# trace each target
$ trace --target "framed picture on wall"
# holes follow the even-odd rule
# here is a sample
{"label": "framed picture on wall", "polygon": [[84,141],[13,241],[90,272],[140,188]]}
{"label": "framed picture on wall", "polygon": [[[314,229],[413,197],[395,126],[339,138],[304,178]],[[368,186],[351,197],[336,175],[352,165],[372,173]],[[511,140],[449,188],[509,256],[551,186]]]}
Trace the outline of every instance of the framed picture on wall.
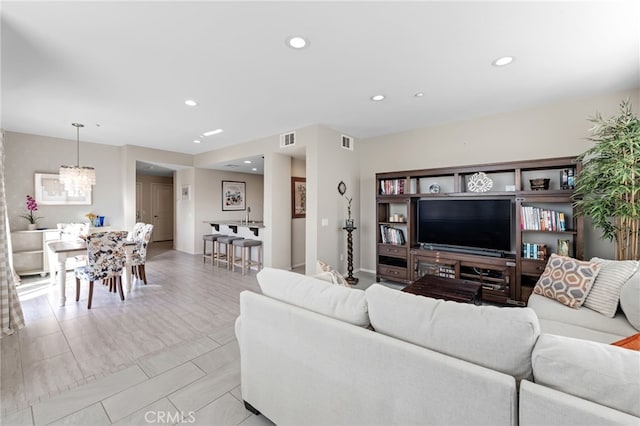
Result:
{"label": "framed picture on wall", "polygon": [[43,205],[92,205],[92,190],[86,194],[82,194],[77,196],[72,196],[65,191],[64,185],[60,182],[58,174],[35,173],[35,198],[37,203]]}
{"label": "framed picture on wall", "polygon": [[292,185],[292,218],[306,218],[306,178],[296,177],[291,177]]}
{"label": "framed picture on wall", "polygon": [[246,183],[237,181],[226,181],[222,180],[222,211],[238,211],[246,209]]}

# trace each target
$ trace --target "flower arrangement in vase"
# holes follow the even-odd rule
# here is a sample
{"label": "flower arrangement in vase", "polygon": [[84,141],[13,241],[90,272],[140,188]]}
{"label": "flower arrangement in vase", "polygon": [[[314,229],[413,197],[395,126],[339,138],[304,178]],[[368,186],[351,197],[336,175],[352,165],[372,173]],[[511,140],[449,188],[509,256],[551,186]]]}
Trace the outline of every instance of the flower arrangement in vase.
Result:
{"label": "flower arrangement in vase", "polygon": [[27,200],[26,203],[26,207],[29,212],[30,213],[20,216],[28,221],[27,230],[35,230],[37,225],[37,221],[43,217],[34,216],[34,212],[38,210],[38,206],[36,200],[32,197],[30,195],[26,195]]}

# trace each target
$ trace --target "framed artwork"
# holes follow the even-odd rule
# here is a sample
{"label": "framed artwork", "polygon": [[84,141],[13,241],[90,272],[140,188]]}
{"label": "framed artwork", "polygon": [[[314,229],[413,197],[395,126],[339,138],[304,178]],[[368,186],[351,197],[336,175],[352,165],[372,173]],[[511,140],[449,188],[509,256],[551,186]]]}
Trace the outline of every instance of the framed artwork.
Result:
{"label": "framed artwork", "polygon": [[181,188],[181,200],[190,200],[191,189],[190,185],[182,185]]}
{"label": "framed artwork", "polygon": [[35,173],[35,198],[37,203],[43,205],[92,205],[92,191],[82,195],[74,196],[69,195],[64,189],[64,185],[60,182],[58,174]]}
{"label": "framed artwork", "polygon": [[292,185],[292,218],[306,218],[306,178],[296,177],[291,177]]}
{"label": "framed artwork", "polygon": [[222,180],[222,211],[238,211],[246,209],[246,182],[230,181],[226,181]]}

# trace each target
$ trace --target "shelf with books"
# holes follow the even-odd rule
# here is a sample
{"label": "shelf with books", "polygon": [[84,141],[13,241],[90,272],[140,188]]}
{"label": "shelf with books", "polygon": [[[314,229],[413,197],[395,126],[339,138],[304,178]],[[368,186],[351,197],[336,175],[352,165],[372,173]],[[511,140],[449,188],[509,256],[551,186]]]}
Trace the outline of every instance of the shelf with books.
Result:
{"label": "shelf with books", "polygon": [[[375,229],[378,261],[378,278],[408,282],[417,274],[412,257],[425,251],[418,247],[420,218],[417,213],[421,200],[442,199],[509,199],[512,205],[511,238],[510,250],[504,252],[500,265],[481,251],[489,247],[479,247],[477,253],[470,257],[463,251],[442,249],[440,260],[477,261],[476,268],[483,269],[498,266],[499,271],[506,267],[508,284],[503,287],[489,280],[490,276],[480,275],[485,283],[485,299],[508,304],[522,305],[543,269],[551,253],[566,254],[579,259],[583,258],[583,219],[575,214],[572,201],[574,178],[579,174],[581,166],[573,156],[532,160],[384,172],[376,173],[376,186],[377,216]],[[433,267],[434,272],[446,274],[447,270]],[[397,234],[393,240],[388,233]],[[404,240],[405,244],[396,244]]]}

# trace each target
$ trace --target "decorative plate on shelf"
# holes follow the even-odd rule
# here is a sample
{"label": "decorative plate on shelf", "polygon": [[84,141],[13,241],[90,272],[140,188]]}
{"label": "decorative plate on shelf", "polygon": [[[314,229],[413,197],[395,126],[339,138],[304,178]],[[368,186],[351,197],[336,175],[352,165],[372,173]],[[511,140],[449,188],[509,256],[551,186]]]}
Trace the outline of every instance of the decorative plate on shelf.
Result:
{"label": "decorative plate on shelf", "polygon": [[486,192],[490,190],[493,185],[493,181],[483,172],[478,172],[470,177],[467,186],[468,190],[472,192]]}
{"label": "decorative plate on shelf", "polygon": [[430,193],[439,193],[440,191],[440,186],[436,183],[434,183],[430,185],[428,189]]}

